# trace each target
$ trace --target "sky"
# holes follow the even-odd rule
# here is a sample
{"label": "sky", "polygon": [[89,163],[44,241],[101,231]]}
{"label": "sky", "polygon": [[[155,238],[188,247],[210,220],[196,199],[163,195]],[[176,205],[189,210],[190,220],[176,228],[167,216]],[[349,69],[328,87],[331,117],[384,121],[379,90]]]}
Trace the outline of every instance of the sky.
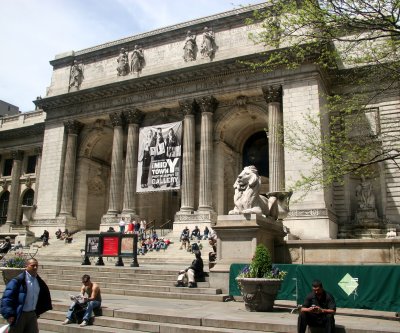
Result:
{"label": "sky", "polygon": [[52,67],[48,62],[54,59],[55,55],[73,50],[77,51],[90,47],[145,32],[238,8],[244,5],[260,3],[264,0],[0,0],[0,100],[18,106],[21,112],[34,110],[33,100],[38,96],[44,97],[46,93],[46,87],[50,86]]}

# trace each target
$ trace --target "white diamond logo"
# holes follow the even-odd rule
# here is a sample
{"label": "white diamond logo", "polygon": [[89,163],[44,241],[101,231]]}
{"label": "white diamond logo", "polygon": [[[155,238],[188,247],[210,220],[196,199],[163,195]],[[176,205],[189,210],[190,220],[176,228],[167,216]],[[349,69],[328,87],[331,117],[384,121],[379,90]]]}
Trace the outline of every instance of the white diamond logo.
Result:
{"label": "white diamond logo", "polygon": [[347,273],[338,284],[344,291],[348,296],[353,293],[356,288],[357,290],[358,284],[358,278],[354,278],[349,274]]}

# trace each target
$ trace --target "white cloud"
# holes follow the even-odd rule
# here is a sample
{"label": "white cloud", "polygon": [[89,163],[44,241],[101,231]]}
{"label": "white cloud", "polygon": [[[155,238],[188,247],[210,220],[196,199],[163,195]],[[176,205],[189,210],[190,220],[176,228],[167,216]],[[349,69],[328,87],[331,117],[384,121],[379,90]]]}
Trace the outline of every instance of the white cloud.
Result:
{"label": "white cloud", "polygon": [[2,67],[2,72],[0,78],[0,99],[20,107],[20,111],[29,111],[34,109],[34,105],[31,101],[40,95],[44,96],[51,79],[51,66],[49,62],[57,54],[73,50],[78,50],[144,32],[236,8],[242,3],[258,3],[263,1],[205,0],[189,1],[183,0],[8,0],[0,0],[0,11],[2,15],[0,22],[0,44],[2,48],[0,55],[0,63]]}

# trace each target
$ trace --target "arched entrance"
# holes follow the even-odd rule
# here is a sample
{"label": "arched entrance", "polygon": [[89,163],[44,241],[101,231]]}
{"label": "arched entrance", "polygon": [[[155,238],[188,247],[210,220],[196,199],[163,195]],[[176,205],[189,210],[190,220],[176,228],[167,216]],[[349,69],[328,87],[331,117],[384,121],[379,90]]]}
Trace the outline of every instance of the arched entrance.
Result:
{"label": "arched entrance", "polygon": [[255,165],[259,171],[262,178],[263,190],[268,191],[268,139],[264,129],[268,127],[268,114],[266,108],[251,103],[250,97],[246,104],[240,104],[226,111],[217,120],[215,130],[216,146],[217,148],[215,166],[216,171],[215,178],[215,192],[213,192],[214,203],[218,214],[227,214],[233,207],[233,202],[234,190],[233,185],[238,175],[244,166],[251,165]]}
{"label": "arched entrance", "polygon": [[111,162],[113,131],[111,127],[106,125],[104,120],[96,120],[93,125],[88,125],[82,132],[82,140],[78,151],[78,155],[76,167],[76,178],[75,180],[76,188],[74,200],[74,213],[77,219],[83,223],[82,228],[88,230],[98,230],[101,222],[102,217],[107,211]]}
{"label": "arched entrance", "polygon": [[9,191],[6,191],[2,193],[0,197],[0,225],[6,223],[7,217],[8,206],[10,193]]}
{"label": "arched entrance", "polygon": [[265,131],[260,131],[250,136],[250,138],[246,142],[243,149],[243,156],[242,154],[243,162],[243,166],[253,165],[258,169],[259,175],[264,177],[268,177],[269,173],[268,152],[268,140],[267,135]]}

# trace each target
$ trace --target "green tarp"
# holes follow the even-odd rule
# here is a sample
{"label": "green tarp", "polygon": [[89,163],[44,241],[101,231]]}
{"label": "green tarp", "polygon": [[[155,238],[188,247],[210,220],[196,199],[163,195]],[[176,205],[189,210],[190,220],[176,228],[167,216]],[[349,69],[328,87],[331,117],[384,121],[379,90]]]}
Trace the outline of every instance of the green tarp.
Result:
{"label": "green tarp", "polygon": [[[283,300],[296,300],[297,304],[301,304],[306,296],[311,290],[311,283],[314,279],[318,279],[322,281],[325,289],[331,293],[335,298],[338,307],[368,309],[400,312],[400,265],[291,265],[277,264],[276,266],[280,269],[288,272],[283,282],[277,298]],[[230,271],[229,292],[231,296],[236,296],[240,295],[240,291],[235,280],[235,278],[246,264],[232,264]]]}

